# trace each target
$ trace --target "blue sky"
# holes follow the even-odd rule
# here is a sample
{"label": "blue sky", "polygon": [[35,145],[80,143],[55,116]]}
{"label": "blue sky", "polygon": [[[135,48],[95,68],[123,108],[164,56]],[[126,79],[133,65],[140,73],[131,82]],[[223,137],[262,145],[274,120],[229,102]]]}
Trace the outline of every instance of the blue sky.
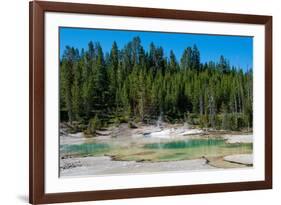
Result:
{"label": "blue sky", "polygon": [[170,33],[158,32],[111,30],[96,29],[72,28],[60,27],[60,57],[61,57],[66,46],[72,46],[80,50],[83,48],[87,49],[89,41],[100,42],[104,53],[109,52],[112,46],[113,41],[116,41],[119,49],[123,48],[125,44],[129,42],[133,37],[138,36],[140,37],[142,45],[147,52],[152,41],[157,46],[162,46],[165,52],[165,56],[169,56],[170,50],[173,50],[179,62],[184,49],[189,46],[196,44],[200,52],[202,63],[210,61],[218,61],[220,56],[223,55],[230,61],[230,64],[241,68],[245,71],[250,68],[252,68],[253,62],[253,37],[229,36],[216,35],[188,34]]}

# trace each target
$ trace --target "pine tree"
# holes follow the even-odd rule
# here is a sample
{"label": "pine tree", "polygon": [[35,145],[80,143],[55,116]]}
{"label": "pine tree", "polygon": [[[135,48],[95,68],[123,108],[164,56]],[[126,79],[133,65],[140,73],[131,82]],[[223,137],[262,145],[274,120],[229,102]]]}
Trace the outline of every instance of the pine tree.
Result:
{"label": "pine tree", "polygon": [[72,87],[74,76],[74,68],[75,60],[76,62],[79,58],[79,54],[78,50],[72,47],[67,46],[63,55],[60,72],[61,80],[61,93],[64,98],[64,100],[68,114],[68,119],[71,124],[73,120],[73,114],[72,95]]}
{"label": "pine tree", "polygon": [[193,54],[192,53],[192,49],[191,47],[187,47],[184,51],[182,56],[181,59],[181,68],[184,70],[191,69],[192,67],[192,58]]}
{"label": "pine tree", "polygon": [[114,41],[110,52],[108,65],[108,76],[109,80],[108,84],[109,88],[109,101],[111,105],[111,107],[115,107],[116,105],[115,101],[117,86],[118,88],[118,77],[119,59],[119,53],[117,43]]}
{"label": "pine tree", "polygon": [[200,68],[200,53],[196,45],[194,45],[192,50],[191,57],[191,66],[194,70],[195,69],[199,70]]}
{"label": "pine tree", "polygon": [[176,59],[176,57],[173,51],[171,49],[170,53],[169,64],[169,72],[173,73],[177,72],[178,68],[177,69],[178,65]]}
{"label": "pine tree", "polygon": [[81,101],[82,103],[81,96],[81,89],[82,91],[81,82],[81,62],[76,62],[74,63],[73,76],[73,82],[71,92],[72,98],[73,116],[76,120],[80,118],[81,114]]}

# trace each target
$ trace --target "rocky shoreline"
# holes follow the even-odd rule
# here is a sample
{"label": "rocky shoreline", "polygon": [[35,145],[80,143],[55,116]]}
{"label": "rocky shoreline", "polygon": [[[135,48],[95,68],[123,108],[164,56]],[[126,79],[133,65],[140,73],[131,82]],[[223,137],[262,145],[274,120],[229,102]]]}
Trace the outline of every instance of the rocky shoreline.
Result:
{"label": "rocky shoreline", "polygon": [[[112,174],[139,173],[186,171],[212,169],[237,168],[246,168],[253,165],[253,158],[251,154],[235,154],[233,155],[223,156],[219,157],[205,156],[196,159],[165,161],[155,162],[143,160],[122,160],[114,155],[86,156],[75,156],[61,155],[60,164],[60,176],[64,177],[69,176],[99,175]],[[64,130],[61,131],[60,140],[60,145],[75,145],[97,143],[95,142],[103,143],[112,142],[116,144],[120,143],[125,147],[129,147],[133,144],[139,144],[139,145],[147,143],[162,142],[177,140],[198,139],[211,138],[219,136],[230,144],[253,143],[253,138],[252,134],[239,132],[233,133],[222,131],[203,130],[194,128],[189,128],[185,125],[168,125],[164,128],[158,128],[160,127],[138,125],[137,128],[131,129],[125,123],[117,128],[116,127],[112,127],[106,130],[100,131],[98,135],[94,137],[85,137],[84,133],[82,132],[71,134]]]}
{"label": "rocky shoreline", "polygon": [[206,159],[184,160],[180,161],[166,162],[148,162],[142,163],[144,162],[126,161],[113,161],[110,157],[106,156],[96,157],[75,158],[71,158],[65,159],[61,161],[61,176],[76,176],[97,175],[114,174],[141,173],[146,172],[150,173],[180,171],[196,170],[209,169],[215,169],[206,163]]}

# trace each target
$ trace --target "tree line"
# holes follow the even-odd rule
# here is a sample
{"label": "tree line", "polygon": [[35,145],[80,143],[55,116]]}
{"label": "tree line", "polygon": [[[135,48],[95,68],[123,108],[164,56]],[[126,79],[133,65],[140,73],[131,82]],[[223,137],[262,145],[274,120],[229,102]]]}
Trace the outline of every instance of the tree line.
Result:
{"label": "tree line", "polygon": [[186,122],[203,127],[210,127],[215,129],[236,130],[252,127],[253,81],[252,69],[246,71],[230,65],[229,61],[222,55],[217,63],[213,61],[204,63],[200,62],[200,52],[196,45],[185,48],[178,62],[172,49],[167,58],[164,54],[164,49],[151,43],[148,52],[142,47],[140,37],[135,37],[120,50],[116,42],[113,42],[110,52],[104,54],[99,42],[89,42],[87,49],[79,50],[73,47],[67,46],[60,60],[60,111],[61,121],[67,121],[71,124],[76,121],[85,126],[90,133],[94,133],[96,130],[114,123],[133,122],[153,123],[161,115],[164,121],[171,123]]}

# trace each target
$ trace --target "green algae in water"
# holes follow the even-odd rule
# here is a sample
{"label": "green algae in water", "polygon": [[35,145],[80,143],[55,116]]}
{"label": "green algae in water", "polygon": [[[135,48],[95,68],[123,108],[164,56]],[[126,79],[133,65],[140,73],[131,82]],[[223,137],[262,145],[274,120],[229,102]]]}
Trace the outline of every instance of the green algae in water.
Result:
{"label": "green algae in water", "polygon": [[223,139],[189,139],[187,140],[175,141],[164,143],[153,143],[144,145],[144,148],[157,149],[175,149],[192,148],[209,146],[220,146],[225,144],[225,140]]}
{"label": "green algae in water", "polygon": [[176,141],[169,142],[163,143],[153,143],[144,145],[144,149],[157,150],[162,151],[162,154],[156,158],[153,158],[152,161],[166,161],[181,160],[201,158],[202,156],[209,157],[216,157],[229,155],[236,154],[241,154],[252,153],[252,143],[241,143],[231,144],[227,143],[224,139],[217,138],[213,139],[192,139]]}
{"label": "green algae in water", "polygon": [[155,143],[150,143],[140,146],[133,144],[129,146],[124,147],[122,143],[120,144],[116,144],[112,142],[104,143],[89,143],[74,145],[60,145],[60,152],[62,155],[77,156],[98,156],[105,155],[115,156],[115,159],[130,161],[149,161],[153,162],[162,161],[171,161],[178,160],[197,159],[203,156],[208,157],[220,157],[235,154],[245,154],[252,153],[253,145],[252,143],[238,143],[232,144],[226,143],[225,139],[219,138],[202,138],[200,139],[192,139],[171,141],[167,142]]}
{"label": "green algae in water", "polygon": [[84,144],[66,145],[61,145],[60,148],[62,154],[73,155],[77,154],[78,155],[94,155],[103,154],[109,151],[110,147],[108,144],[102,143],[91,143],[87,144],[88,143]]}
{"label": "green algae in water", "polygon": [[144,148],[155,149],[176,149],[204,147],[225,147],[232,148],[247,147],[252,148],[252,143],[236,143],[232,144],[228,143],[223,139],[190,139],[186,140],[174,141],[163,143],[152,143],[144,145]]}

